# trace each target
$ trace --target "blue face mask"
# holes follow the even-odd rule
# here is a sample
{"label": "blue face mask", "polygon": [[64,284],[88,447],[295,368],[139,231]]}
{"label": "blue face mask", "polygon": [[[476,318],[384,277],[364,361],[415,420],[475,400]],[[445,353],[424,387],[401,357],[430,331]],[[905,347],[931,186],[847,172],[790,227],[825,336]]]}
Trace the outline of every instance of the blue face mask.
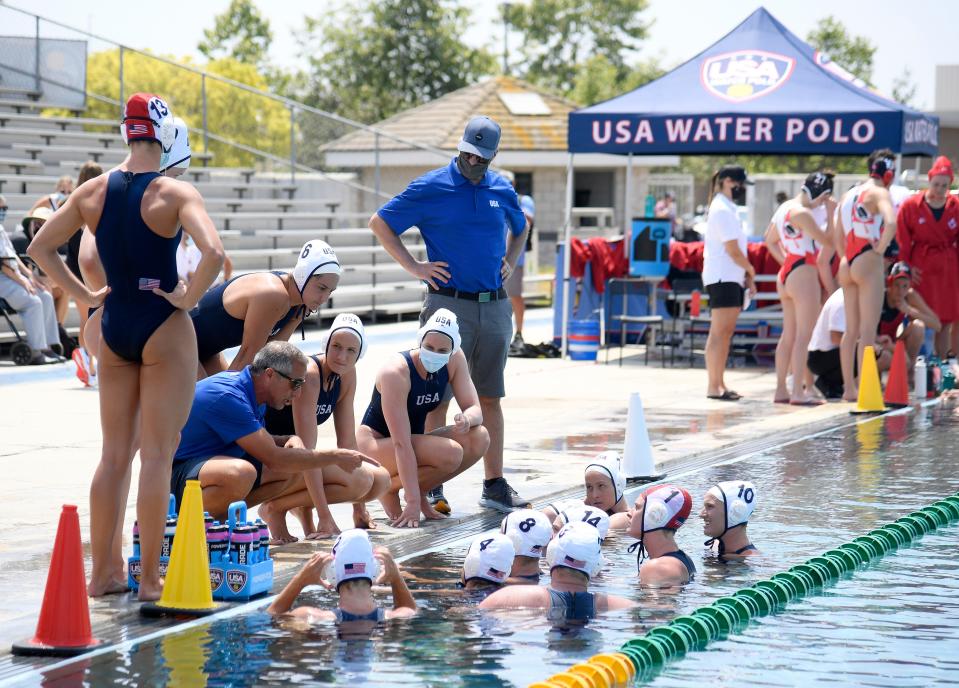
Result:
{"label": "blue face mask", "polygon": [[439,353],[420,348],[420,360],[427,372],[433,374],[448,364],[452,352],[444,353]]}
{"label": "blue face mask", "polygon": [[0,223],[2,223],[5,219],[7,214],[7,210],[6,208],[2,208],[1,210],[0,208]]}

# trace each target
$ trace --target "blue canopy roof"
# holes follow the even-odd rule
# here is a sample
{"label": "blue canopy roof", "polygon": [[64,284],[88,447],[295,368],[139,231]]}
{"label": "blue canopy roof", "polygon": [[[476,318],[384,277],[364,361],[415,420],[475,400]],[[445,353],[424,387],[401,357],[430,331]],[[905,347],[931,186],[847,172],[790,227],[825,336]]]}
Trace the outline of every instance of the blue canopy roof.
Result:
{"label": "blue canopy roof", "polygon": [[883,146],[904,154],[936,155],[939,119],[885,98],[790,32],[764,8],[760,8],[723,38],[668,74],[633,91],[601,103],[569,113],[569,152],[660,154],[866,154]]}

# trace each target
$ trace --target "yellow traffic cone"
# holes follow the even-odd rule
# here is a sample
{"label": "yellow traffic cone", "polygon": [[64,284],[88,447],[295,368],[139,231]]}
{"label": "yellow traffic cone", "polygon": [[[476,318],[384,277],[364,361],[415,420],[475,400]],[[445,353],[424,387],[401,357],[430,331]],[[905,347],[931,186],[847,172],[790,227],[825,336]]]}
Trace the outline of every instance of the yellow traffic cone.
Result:
{"label": "yellow traffic cone", "polygon": [[202,491],[198,480],[188,480],[185,487],[174,541],[161,599],[155,603],[147,603],[141,606],[141,614],[148,616],[177,615],[204,616],[215,612],[222,606],[213,603],[202,501]]}
{"label": "yellow traffic cone", "polygon": [[860,375],[860,382],[856,408],[849,412],[856,414],[881,413],[887,410],[884,404],[879,374],[875,356],[875,352],[873,346],[865,346]]}

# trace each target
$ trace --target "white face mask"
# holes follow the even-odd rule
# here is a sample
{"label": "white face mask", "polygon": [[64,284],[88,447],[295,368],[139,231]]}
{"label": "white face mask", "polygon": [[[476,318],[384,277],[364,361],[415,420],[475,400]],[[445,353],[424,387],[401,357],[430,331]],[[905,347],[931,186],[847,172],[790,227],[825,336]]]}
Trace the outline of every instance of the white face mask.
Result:
{"label": "white face mask", "polygon": [[420,348],[420,360],[424,367],[428,373],[435,373],[443,367],[448,364],[452,352],[444,353],[439,353]]}

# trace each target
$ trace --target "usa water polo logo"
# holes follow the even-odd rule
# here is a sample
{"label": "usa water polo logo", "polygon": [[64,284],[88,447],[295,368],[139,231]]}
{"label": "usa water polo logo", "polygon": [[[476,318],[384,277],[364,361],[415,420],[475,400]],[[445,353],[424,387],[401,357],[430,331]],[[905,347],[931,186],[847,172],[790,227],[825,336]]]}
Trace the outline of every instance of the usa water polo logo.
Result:
{"label": "usa water polo logo", "polygon": [[726,100],[734,102],[744,102],[763,96],[782,86],[790,77],[795,67],[795,59],[784,55],[757,50],[740,50],[710,57],[703,61],[701,79],[704,86],[710,93]]}

